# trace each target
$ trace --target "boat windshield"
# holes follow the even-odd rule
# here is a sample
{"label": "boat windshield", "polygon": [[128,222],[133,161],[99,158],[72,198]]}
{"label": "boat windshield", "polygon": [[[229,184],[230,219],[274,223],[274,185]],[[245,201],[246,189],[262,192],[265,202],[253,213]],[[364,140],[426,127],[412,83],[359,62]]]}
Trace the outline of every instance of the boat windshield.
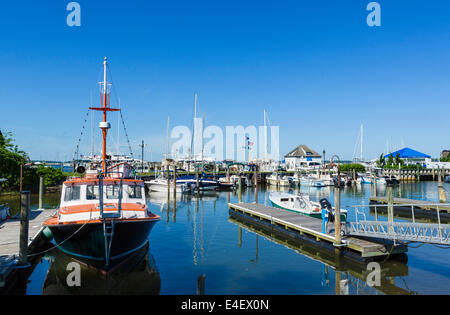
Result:
{"label": "boat windshield", "polygon": [[107,185],[106,188],[106,198],[109,199],[119,199],[119,194],[120,186],[118,185]]}
{"label": "boat windshield", "polygon": [[125,190],[126,190],[129,197],[129,198],[134,199],[141,199],[142,197],[142,189],[141,187],[136,185],[132,186],[127,186],[129,185],[125,186]]}
{"label": "boat windshield", "polygon": [[80,195],[81,187],[79,186],[69,186],[65,188],[64,201],[67,201],[80,200]]}
{"label": "boat windshield", "polygon": [[87,186],[86,195],[86,199],[89,200],[99,200],[99,187],[97,184],[96,186],[90,185],[91,186]]}

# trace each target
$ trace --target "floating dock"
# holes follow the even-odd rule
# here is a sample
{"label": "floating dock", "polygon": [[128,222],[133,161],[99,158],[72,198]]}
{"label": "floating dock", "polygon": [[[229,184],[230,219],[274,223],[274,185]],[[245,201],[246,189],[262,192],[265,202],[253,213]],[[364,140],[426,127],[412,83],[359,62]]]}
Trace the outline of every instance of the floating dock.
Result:
{"label": "floating dock", "polygon": [[[433,219],[437,219],[437,212],[439,211],[440,219],[442,223],[446,223],[450,222],[450,204],[442,204],[438,202],[434,202],[421,200],[408,199],[404,198],[393,198],[393,203],[394,215],[406,217],[412,217],[412,213],[414,210],[414,216],[418,218]],[[388,199],[387,197],[382,197],[378,196],[376,197],[372,196],[369,198],[370,204],[379,204],[381,207],[376,206],[376,211],[380,213],[387,213]],[[371,211],[375,210],[372,206]]]}
{"label": "floating dock", "polygon": [[[436,212],[438,208],[441,214],[444,212],[450,214],[450,206],[446,204],[442,204],[438,202],[435,202],[420,200],[401,198],[393,198],[393,205],[403,205],[401,206],[407,205],[411,205],[415,208],[417,208],[428,211],[432,211]],[[384,197],[376,196],[378,197],[371,196],[368,200],[372,203],[384,204],[387,205],[388,203],[388,198]],[[408,207],[411,209],[411,206]]]}
{"label": "floating dock", "polygon": [[345,244],[339,247],[334,245],[335,241],[334,233],[330,226],[331,233],[322,233],[322,220],[299,214],[282,210],[272,207],[254,203],[228,203],[230,216],[239,219],[248,221],[269,228],[273,231],[292,238],[301,240],[334,252],[339,249],[342,256],[351,259],[361,262],[366,262],[376,260],[383,260],[389,257],[393,257],[407,252],[407,247],[403,245],[394,246],[393,242],[389,240],[379,239],[367,239],[356,237],[342,236],[342,243]]}

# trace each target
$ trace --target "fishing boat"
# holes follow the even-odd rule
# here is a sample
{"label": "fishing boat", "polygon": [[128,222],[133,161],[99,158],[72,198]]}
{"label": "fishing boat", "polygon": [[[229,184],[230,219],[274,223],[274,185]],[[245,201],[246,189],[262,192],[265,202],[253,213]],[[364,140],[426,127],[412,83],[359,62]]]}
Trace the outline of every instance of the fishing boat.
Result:
{"label": "fishing boat", "polygon": [[157,215],[152,213],[146,204],[144,182],[132,177],[132,167],[127,163],[121,163],[111,166],[106,154],[106,140],[110,124],[107,120],[107,113],[120,110],[111,108],[109,102],[110,98],[111,84],[107,82],[107,58],[104,62],[104,80],[101,84],[101,107],[89,109],[103,112],[103,120],[99,124],[103,137],[103,145],[101,165],[101,171],[97,171],[97,166],[93,166],[91,170],[86,170],[83,177],[71,178],[63,183],[60,206],[56,214],[45,222],[45,226],[49,229],[59,249],[71,255],[84,259],[103,262],[106,269],[110,268],[114,263],[148,244],[149,234],[152,228],[161,218]]}
{"label": "fishing boat", "polygon": [[[269,195],[269,199],[274,207],[308,216],[316,218],[321,219],[322,215],[322,211],[323,206],[320,204],[330,204],[326,199],[322,199],[321,202],[317,202],[311,201],[308,195],[296,195],[288,193],[282,193],[274,192]],[[341,221],[345,222],[347,218],[347,210],[344,209],[340,209],[341,216]],[[335,209],[334,207],[331,208],[334,214]]]}

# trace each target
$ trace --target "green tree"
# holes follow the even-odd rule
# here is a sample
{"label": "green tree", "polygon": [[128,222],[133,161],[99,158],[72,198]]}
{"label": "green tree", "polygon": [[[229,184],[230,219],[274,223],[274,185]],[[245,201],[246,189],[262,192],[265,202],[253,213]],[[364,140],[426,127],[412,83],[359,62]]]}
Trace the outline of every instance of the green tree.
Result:
{"label": "green tree", "polygon": [[395,165],[397,168],[400,164],[400,166],[404,164],[403,160],[400,158],[400,154],[398,152],[395,158]]}
{"label": "green tree", "polygon": [[392,154],[391,153],[388,157],[386,164],[386,166],[391,167],[394,163],[394,159]]}
{"label": "green tree", "polygon": [[379,160],[377,162],[377,166],[381,168],[383,168],[386,164],[386,162],[383,154],[381,154]]}
{"label": "green tree", "polygon": [[365,172],[365,168],[363,165],[356,163],[352,163],[354,164],[344,164],[340,165],[340,168],[341,172],[348,172],[352,171],[361,172]]}

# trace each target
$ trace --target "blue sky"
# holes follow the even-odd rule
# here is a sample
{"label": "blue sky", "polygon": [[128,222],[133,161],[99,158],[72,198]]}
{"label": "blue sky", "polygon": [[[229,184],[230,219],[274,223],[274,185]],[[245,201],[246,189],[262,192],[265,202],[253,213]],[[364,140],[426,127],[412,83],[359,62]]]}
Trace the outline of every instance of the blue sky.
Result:
{"label": "blue sky", "polygon": [[[299,144],[306,144],[317,151],[327,150],[327,156],[337,154],[343,159],[352,159],[360,125],[364,123],[364,156],[371,159],[386,151],[387,140],[395,150],[403,144],[436,157],[442,149],[449,149],[450,79],[450,1],[378,1],[382,9],[381,27],[368,27],[366,23],[368,0],[334,1],[112,1],[81,1],[81,27],[69,27],[66,23],[68,1],[42,1],[11,1],[3,3],[0,12],[0,128],[13,132],[17,144],[34,159],[72,159],[92,93],[95,106],[99,103],[97,88],[104,56],[109,58],[116,91],[120,98],[127,129],[136,156],[140,156],[138,143],[143,139],[150,145],[154,161],[165,151],[166,118],[170,115],[172,125],[192,125],[194,91],[199,93],[199,113],[205,117],[206,125],[233,126],[262,125],[264,107],[268,110],[271,124],[280,126],[280,153],[285,154]],[[86,130],[81,143],[84,152],[90,149],[90,132]],[[114,113],[110,119],[114,127],[118,121]],[[118,132],[112,128],[111,134],[114,138]],[[121,131],[121,143],[126,144]]]}

